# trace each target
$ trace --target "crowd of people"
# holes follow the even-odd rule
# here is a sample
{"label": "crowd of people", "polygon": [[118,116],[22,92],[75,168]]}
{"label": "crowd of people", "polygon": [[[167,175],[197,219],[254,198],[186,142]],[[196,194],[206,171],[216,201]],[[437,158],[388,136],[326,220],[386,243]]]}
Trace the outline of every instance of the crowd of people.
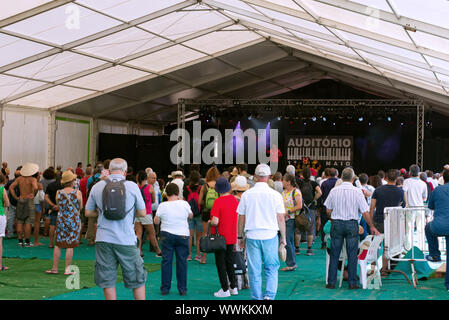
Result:
{"label": "crowd of people", "polygon": [[[426,205],[434,211],[434,219],[424,227],[429,247],[428,261],[442,261],[437,238],[444,235],[449,243],[449,166],[445,166],[442,173],[422,172],[416,164],[408,169],[381,171],[370,177],[365,173],[356,174],[352,168],[345,168],[341,173],[335,168],[326,168],[319,177],[316,171],[306,167],[298,172],[292,164],[286,167],[285,173],[271,171],[267,164],[259,164],[251,176],[246,163],[230,167],[221,172],[214,166],[209,167],[203,179],[200,173],[200,165],[190,165],[188,178],[182,170],[172,171],[167,184],[150,168],[134,173],[125,160],[117,158],[89,165],[83,171],[82,162],[74,168],[49,167],[42,174],[36,164],[27,163],[17,168],[11,180],[7,162],[3,163],[0,178],[0,271],[9,270],[2,262],[2,238],[18,238],[18,246],[29,247],[44,245],[39,241],[43,225],[43,235],[49,237],[49,248],[53,249],[53,264],[46,274],[57,274],[62,249],[66,249],[64,275],[72,274],[70,267],[75,248],[84,240],[90,246],[95,245],[96,258],[94,279],[97,286],[104,288],[105,299],[116,299],[117,267],[121,266],[125,287],[132,289],[135,299],[145,299],[146,272],[144,267],[142,243],[149,239],[151,251],[161,258],[161,295],[170,293],[174,255],[176,259],[177,288],[180,295],[187,295],[187,270],[189,261],[207,264],[207,254],[200,251],[200,238],[217,232],[225,238],[227,248],[214,253],[220,287],[213,295],[223,298],[238,294],[238,290],[248,287],[239,286],[235,272],[235,262],[239,251],[246,259],[251,299],[275,300],[278,284],[278,271],[291,272],[298,268],[296,256],[301,254],[301,243],[306,243],[305,256],[314,256],[312,246],[315,241],[321,241],[321,249],[328,251],[330,259],[326,289],[336,289],[338,263],[343,244],[346,243],[348,262],[345,274],[350,289],[358,289],[357,262],[360,241],[369,234],[378,235],[384,233],[384,207],[422,207]],[[423,222],[417,217],[406,220],[407,230],[424,230]],[[300,229],[295,221],[299,213],[308,213],[310,222],[305,229]],[[286,247],[285,267],[280,269],[280,253]],[[406,240],[406,251],[412,247],[410,231]],[[381,275],[387,275],[385,256]],[[262,290],[262,271],[265,275],[266,289]],[[449,291],[449,276],[446,272],[446,287]]]}

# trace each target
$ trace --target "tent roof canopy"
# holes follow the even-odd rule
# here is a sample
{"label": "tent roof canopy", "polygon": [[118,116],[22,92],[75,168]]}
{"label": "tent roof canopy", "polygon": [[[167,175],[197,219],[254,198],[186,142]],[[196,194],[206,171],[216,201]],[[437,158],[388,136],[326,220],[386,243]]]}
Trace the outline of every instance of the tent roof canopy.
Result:
{"label": "tent roof canopy", "polygon": [[417,0],[222,0],[75,0],[16,0],[13,5],[6,1],[0,3],[0,105],[19,106],[120,120],[135,120],[153,122],[169,122],[176,119],[176,106],[178,98],[266,98],[297,89],[323,79],[334,79],[388,98],[423,99],[437,111],[449,114],[449,20],[449,1],[431,0],[424,3]]}

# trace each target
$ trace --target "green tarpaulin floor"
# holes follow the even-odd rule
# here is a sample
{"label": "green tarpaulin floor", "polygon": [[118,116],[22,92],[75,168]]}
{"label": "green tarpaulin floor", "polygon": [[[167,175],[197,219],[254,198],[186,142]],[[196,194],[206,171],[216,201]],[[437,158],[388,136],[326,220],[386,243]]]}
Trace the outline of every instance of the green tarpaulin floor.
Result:
{"label": "green tarpaulin floor", "polygon": [[[40,299],[63,300],[89,300],[104,299],[103,290],[94,285],[94,272],[95,249],[84,244],[75,249],[73,264],[80,268],[80,289],[66,289],[67,276],[61,275],[46,275],[44,271],[51,268],[53,250],[45,246],[27,248],[19,247],[16,239],[4,240],[4,264],[12,269],[0,273],[0,299],[26,299],[33,300]],[[297,256],[298,270],[291,272],[279,272],[279,285],[276,299],[289,300],[422,300],[432,299],[443,300],[449,299],[449,295],[444,286],[444,279],[431,279],[419,282],[418,288],[414,289],[402,276],[391,276],[383,280],[383,285],[380,290],[348,290],[345,280],[342,287],[332,290],[325,288],[325,250],[320,250],[317,243],[314,250],[315,256],[305,256],[305,249]],[[162,296],[159,289],[161,276],[160,266],[161,258],[157,258],[154,253],[148,252],[148,241],[144,246],[145,262],[148,273],[146,285],[147,299],[152,300],[217,300],[212,294],[219,289],[219,282],[213,255],[208,255],[207,264],[203,265],[195,261],[188,262],[188,295],[184,297],[179,296],[176,286],[176,272],[173,272],[173,279],[171,293],[167,296]],[[125,288],[119,274],[117,288],[117,299],[133,299],[132,291]],[[239,291],[239,295],[224,299],[230,300],[251,299],[248,289]],[[63,260],[60,264],[60,272],[63,272]],[[48,245],[48,240],[43,237],[42,242]]]}

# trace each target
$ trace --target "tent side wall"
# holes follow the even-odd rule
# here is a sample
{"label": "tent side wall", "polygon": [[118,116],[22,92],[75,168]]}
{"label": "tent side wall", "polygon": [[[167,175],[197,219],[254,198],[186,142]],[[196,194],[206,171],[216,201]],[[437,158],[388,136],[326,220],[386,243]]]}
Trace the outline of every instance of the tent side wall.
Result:
{"label": "tent side wall", "polygon": [[6,161],[11,171],[10,178],[14,176],[14,171],[19,165],[23,165],[26,162],[33,162],[38,164],[41,170],[48,166],[49,134],[48,130],[49,120],[49,113],[46,111],[23,109],[12,109],[4,108],[2,114],[3,119],[2,138],[2,161]]}

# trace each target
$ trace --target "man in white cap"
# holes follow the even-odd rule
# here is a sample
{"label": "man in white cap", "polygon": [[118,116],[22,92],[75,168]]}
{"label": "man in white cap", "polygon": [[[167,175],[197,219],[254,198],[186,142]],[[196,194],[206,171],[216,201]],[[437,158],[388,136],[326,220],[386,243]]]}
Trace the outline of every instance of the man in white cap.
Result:
{"label": "man in white cap", "polygon": [[174,183],[178,186],[179,190],[179,195],[180,200],[183,200],[183,194],[184,182],[183,180],[185,177],[182,171],[178,170],[178,171],[171,172],[173,173],[168,177],[174,179],[169,183]]}
{"label": "man in white cap", "polygon": [[[285,209],[282,196],[276,191],[268,186],[267,182],[271,174],[270,167],[266,164],[260,164],[256,167],[255,174],[257,181],[254,187],[242,194],[237,211],[239,215],[238,228],[238,238],[240,248],[246,247],[251,295],[252,299],[259,300],[273,300],[276,296],[278,284],[278,270],[280,265],[278,253],[279,246],[286,246]],[[266,282],[266,291],[262,296],[262,261],[264,267]],[[242,237],[244,231],[246,240]],[[280,238],[278,238],[278,231],[280,231]]]}
{"label": "man in white cap", "polygon": [[[26,163],[20,171],[21,176],[16,179],[11,185],[9,189],[13,198],[17,200],[16,216],[17,220],[17,230],[19,245],[27,247],[31,247],[30,239],[32,226],[34,222],[35,215],[34,198],[37,193],[39,186],[38,188],[37,176],[39,172],[39,165],[32,163]],[[15,191],[16,184],[19,186],[20,195],[18,198]],[[23,242],[23,225],[25,225],[24,231],[25,239],[25,245]]]}

